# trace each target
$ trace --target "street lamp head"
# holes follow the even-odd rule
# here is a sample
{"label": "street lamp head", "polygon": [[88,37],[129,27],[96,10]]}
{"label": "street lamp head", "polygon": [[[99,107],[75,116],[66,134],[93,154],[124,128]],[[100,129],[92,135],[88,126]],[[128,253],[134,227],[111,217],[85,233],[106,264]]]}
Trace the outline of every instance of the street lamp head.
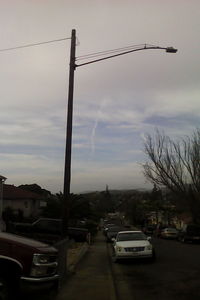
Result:
{"label": "street lamp head", "polygon": [[171,53],[176,53],[178,50],[172,47],[167,47],[166,50],[166,52]]}

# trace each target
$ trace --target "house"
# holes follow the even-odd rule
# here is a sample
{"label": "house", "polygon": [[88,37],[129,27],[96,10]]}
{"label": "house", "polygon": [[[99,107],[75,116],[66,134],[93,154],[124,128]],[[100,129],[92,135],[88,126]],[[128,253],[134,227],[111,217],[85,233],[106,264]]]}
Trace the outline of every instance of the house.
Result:
{"label": "house", "polygon": [[17,216],[20,212],[24,218],[34,218],[40,215],[41,210],[44,205],[44,200],[43,196],[20,188],[13,185],[5,184],[3,186],[3,210],[4,212],[6,208],[11,208]]}

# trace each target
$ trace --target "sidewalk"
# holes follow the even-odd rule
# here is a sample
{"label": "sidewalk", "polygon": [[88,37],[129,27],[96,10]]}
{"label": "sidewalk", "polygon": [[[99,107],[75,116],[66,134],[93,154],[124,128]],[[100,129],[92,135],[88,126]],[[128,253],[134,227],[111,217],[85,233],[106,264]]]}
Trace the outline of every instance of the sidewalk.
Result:
{"label": "sidewalk", "polygon": [[68,299],[73,300],[80,300],[84,299],[91,300],[115,300],[115,292],[110,269],[110,263],[109,258],[107,252],[107,246],[105,240],[105,238],[101,232],[99,232],[96,237],[94,242],[89,248],[83,260],[81,261],[75,266],[73,275],[69,277],[69,278],[60,290],[56,300],[64,300]]}

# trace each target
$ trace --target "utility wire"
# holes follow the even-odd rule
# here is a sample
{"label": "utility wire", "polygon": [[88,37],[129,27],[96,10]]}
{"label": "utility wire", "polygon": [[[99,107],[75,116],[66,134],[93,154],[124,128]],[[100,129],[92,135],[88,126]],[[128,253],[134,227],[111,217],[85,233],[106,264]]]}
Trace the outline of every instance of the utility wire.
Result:
{"label": "utility wire", "polygon": [[93,58],[100,56],[103,56],[109,54],[125,51],[130,50],[134,50],[136,48],[141,47],[145,47],[143,46],[147,47],[154,46],[152,45],[145,44],[141,44],[139,45],[135,45],[119,48],[114,49],[105,51],[98,52],[94,53],[91,53],[87,55],[78,56],[76,59],[77,61],[86,59]]}
{"label": "utility wire", "polygon": [[[107,50],[98,52],[92,53],[86,55],[78,56],[77,59],[81,59],[88,58],[90,56],[99,55],[103,55],[109,53],[121,51],[131,48],[136,47],[135,45],[133,46],[131,46],[119,48]],[[139,46],[138,44],[137,46]]]}
{"label": "utility wire", "polygon": [[0,49],[0,52],[8,51],[13,50],[24,48],[36,46],[44,44],[55,43],[53,42],[58,42],[70,39],[72,38],[61,38],[63,39],[58,39],[42,42],[30,44],[28,44],[20,46],[13,47]]}

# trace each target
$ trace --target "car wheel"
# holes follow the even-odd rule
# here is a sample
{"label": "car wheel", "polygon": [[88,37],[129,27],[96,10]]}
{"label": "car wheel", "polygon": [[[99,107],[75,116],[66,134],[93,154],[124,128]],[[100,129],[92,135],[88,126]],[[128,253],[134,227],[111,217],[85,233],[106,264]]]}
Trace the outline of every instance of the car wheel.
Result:
{"label": "car wheel", "polygon": [[10,298],[10,291],[8,283],[8,281],[2,277],[0,277],[0,300],[9,300]]}

